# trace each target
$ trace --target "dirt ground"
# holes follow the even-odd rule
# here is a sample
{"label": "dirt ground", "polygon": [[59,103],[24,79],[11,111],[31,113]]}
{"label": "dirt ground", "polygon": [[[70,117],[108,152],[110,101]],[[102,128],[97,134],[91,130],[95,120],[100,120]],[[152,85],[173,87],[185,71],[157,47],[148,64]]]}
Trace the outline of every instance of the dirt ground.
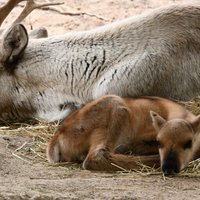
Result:
{"label": "dirt ground", "polygon": [[[80,166],[69,164],[64,166],[48,164],[43,156],[35,152],[33,148],[25,149],[28,144],[33,144],[34,141],[42,138],[29,133],[29,128],[23,128],[26,134],[22,134],[20,124],[18,128],[7,131],[7,127],[0,127],[0,200],[5,199],[17,200],[26,199],[43,200],[54,199],[133,199],[153,199],[160,200],[165,199],[169,200],[174,199],[182,200],[187,199],[200,199],[200,171],[194,174],[187,175],[187,173],[172,177],[163,177],[162,173],[156,171],[142,172],[99,173],[82,170]],[[107,23],[145,12],[164,5],[175,3],[191,2],[191,0],[186,1],[182,0],[94,0],[59,0],[66,3],[61,6],[56,6],[60,11],[74,13],[78,14],[73,16],[63,15],[51,10],[39,10],[35,11],[25,20],[25,24],[28,29],[34,29],[43,26],[47,28],[50,35],[61,34],[73,30],[73,31],[90,29]],[[37,157],[29,159],[22,157],[17,153],[22,149],[34,152]],[[22,7],[17,7],[6,20],[3,26],[5,28],[20,11]],[[50,0],[52,3],[56,0]],[[4,1],[0,0],[0,4]]]}

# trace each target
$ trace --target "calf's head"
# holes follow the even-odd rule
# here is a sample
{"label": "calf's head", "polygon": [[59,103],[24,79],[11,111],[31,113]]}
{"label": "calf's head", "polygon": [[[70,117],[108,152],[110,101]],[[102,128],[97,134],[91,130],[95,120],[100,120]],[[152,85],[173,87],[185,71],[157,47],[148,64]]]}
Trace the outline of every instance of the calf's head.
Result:
{"label": "calf's head", "polygon": [[174,119],[167,121],[160,116],[160,115],[156,113],[151,111],[151,115],[154,127],[157,132],[157,141],[158,145],[161,164],[161,168],[164,174],[166,174],[179,173],[192,159],[194,155],[194,144],[197,133],[199,128],[200,122],[200,116],[198,116],[191,122],[186,121],[182,119]]}

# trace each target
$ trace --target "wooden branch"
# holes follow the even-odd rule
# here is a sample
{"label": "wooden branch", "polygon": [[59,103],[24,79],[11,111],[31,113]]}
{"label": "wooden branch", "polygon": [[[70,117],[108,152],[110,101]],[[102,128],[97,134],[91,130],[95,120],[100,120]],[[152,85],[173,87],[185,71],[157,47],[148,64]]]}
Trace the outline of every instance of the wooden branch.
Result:
{"label": "wooden branch", "polygon": [[94,17],[100,20],[107,22],[109,22],[109,20],[97,15],[91,13],[85,12],[76,12],[78,13],[74,12],[76,13],[62,11],[56,8],[53,8],[47,7],[45,8],[41,8],[44,10],[48,10],[56,12],[62,15],[75,16],[81,16],[86,15],[92,17]]}

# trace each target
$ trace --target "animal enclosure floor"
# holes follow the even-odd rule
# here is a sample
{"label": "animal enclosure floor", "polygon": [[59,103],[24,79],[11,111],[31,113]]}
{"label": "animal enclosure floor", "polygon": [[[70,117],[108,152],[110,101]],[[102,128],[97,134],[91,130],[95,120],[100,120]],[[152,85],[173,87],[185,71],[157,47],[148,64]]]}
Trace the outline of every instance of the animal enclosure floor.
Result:
{"label": "animal enclosure floor", "polygon": [[121,172],[115,173],[97,173],[83,170],[77,165],[69,164],[65,166],[52,166],[46,162],[39,162],[31,161],[26,159],[22,160],[16,156],[17,154],[13,154],[17,148],[21,147],[25,142],[29,142],[32,138],[25,136],[25,137],[14,135],[16,136],[0,136],[0,199],[10,199],[15,200],[22,199],[75,199],[149,199],[180,199],[199,199],[200,193],[200,175],[188,176],[184,176],[180,175],[175,177],[168,177],[164,178],[161,173],[157,172],[154,174],[130,172],[126,173]]}
{"label": "animal enclosure floor", "polygon": [[[188,199],[196,200],[200,198],[200,173],[192,175],[180,175],[173,177],[164,178],[161,173],[157,172],[149,174],[147,173],[137,173],[133,172],[125,173],[98,173],[82,170],[79,165],[68,164],[65,166],[57,166],[48,164],[44,158],[39,159],[36,153],[36,159],[25,159],[17,154],[18,149],[22,148],[24,144],[31,142],[36,137],[20,134],[22,133],[14,130],[14,134],[7,134],[6,131],[0,131],[0,200],[5,199],[15,200],[28,199],[36,200],[71,199],[132,199],[136,200],[141,199],[152,199],[161,200],[165,199],[169,200],[174,199],[181,200]],[[35,11],[26,19],[24,23],[29,30],[32,28],[35,29],[41,26],[46,27],[51,35],[60,34],[73,30],[85,30],[127,17],[171,3],[175,2],[179,3],[192,1],[176,0],[103,0],[63,0],[65,5],[56,7],[58,10],[81,14],[76,16],[62,15],[54,11],[47,11],[39,10]],[[19,12],[22,7],[17,7],[5,21],[4,27],[6,27]],[[49,0],[52,2],[56,2],[56,0]],[[1,0],[0,3],[4,2]]]}

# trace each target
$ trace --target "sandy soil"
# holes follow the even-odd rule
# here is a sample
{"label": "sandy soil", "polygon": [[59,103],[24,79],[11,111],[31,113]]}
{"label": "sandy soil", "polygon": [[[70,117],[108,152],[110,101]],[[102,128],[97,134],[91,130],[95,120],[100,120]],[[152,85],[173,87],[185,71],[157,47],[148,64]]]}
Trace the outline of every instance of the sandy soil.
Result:
{"label": "sandy soil", "polygon": [[[162,174],[157,172],[149,174],[147,173],[97,173],[83,170],[78,166],[74,165],[60,166],[51,166],[43,159],[26,159],[22,160],[21,157],[17,157],[17,149],[23,145],[33,142],[37,137],[29,135],[22,135],[20,131],[14,131],[16,134],[9,134],[0,127],[0,199],[13,199],[11,200],[32,199],[36,200],[45,199],[117,199],[168,199],[166,200],[175,199],[190,199],[194,200],[200,198],[200,173],[188,176],[186,175],[180,175],[173,177],[163,178]],[[44,25],[49,31],[50,35],[61,34],[67,31],[76,30],[83,30],[88,29],[130,16],[151,10],[157,7],[176,2],[178,3],[187,2],[183,0],[172,1],[174,0],[81,0],[69,0],[62,6],[55,7],[66,12],[79,13],[83,12],[86,14],[75,16],[61,15],[53,11],[43,11],[41,10],[35,11],[25,20],[25,24],[28,29],[34,29]],[[6,27],[19,12],[21,8],[17,7],[6,20],[3,27]]]}

